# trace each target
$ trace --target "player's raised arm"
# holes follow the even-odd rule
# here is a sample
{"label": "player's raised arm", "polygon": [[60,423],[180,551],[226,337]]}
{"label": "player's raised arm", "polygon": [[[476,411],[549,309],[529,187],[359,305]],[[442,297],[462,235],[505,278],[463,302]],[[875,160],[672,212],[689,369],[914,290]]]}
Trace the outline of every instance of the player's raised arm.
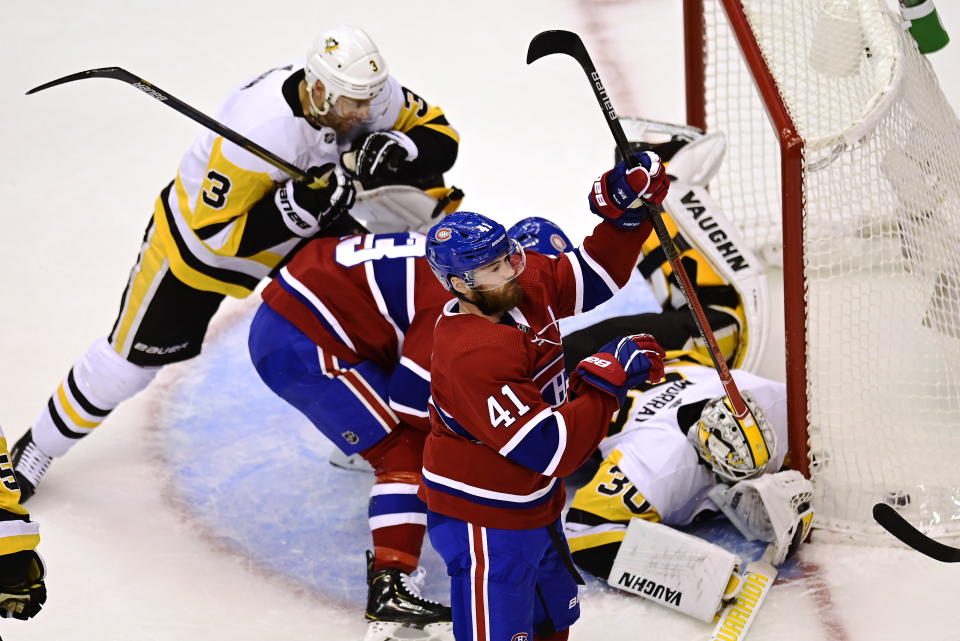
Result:
{"label": "player's raised arm", "polygon": [[601,175],[594,183],[588,196],[589,209],[605,221],[597,226],[578,248],[556,261],[554,271],[559,316],[568,316],[588,311],[610,298],[628,281],[640,255],[643,244],[652,230],[645,202],[660,204],[667,194],[670,181],[657,155],[651,151],[636,154],[638,167],[630,168],[623,162]]}

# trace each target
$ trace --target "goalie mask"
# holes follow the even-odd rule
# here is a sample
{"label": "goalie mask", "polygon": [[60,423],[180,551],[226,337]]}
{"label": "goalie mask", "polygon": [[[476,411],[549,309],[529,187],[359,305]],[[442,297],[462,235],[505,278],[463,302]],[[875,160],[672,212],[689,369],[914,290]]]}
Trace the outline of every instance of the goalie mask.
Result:
{"label": "goalie mask", "polygon": [[756,420],[756,426],[745,426],[735,419],[733,410],[728,397],[722,397],[709,402],[704,408],[698,421],[688,432],[688,437],[702,458],[720,478],[728,482],[735,482],[757,476],[766,471],[766,467],[774,457],[777,443],[775,431],[750,393],[745,391],[741,394]]}

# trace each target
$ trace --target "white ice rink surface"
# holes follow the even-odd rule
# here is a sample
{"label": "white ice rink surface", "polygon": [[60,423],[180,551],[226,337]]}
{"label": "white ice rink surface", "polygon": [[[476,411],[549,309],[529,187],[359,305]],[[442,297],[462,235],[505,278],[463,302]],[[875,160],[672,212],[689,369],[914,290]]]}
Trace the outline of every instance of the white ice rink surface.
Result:
{"label": "white ice rink surface", "polygon": [[[199,128],[194,123],[116,81],[90,80],[25,97],[28,88],[80,69],[123,66],[209,114],[244,77],[301,56],[318,30],[347,21],[370,31],[399,80],[444,109],[464,139],[451,181],[467,190],[467,206],[507,222],[532,214],[552,216],[577,240],[595,223],[583,206],[589,183],[612,159],[609,134],[580,69],[561,57],[524,65],[528,39],[545,28],[568,28],[582,33],[620,113],[681,122],[683,114],[679,0],[407,2],[143,2],[49,0],[5,3],[0,21],[2,164],[0,177],[0,269],[4,275],[0,308],[0,420],[11,443],[33,421],[62,375],[93,339],[108,332],[154,200]],[[329,571],[361,553],[366,542],[335,534],[347,515],[363,530],[366,479],[340,472],[334,481],[357,489],[316,494],[317,479],[333,478],[319,450],[289,461],[287,481],[259,461],[284,454],[272,434],[308,440],[315,434],[281,411],[237,415],[249,371],[208,378],[210,356],[230,351],[242,362],[240,333],[251,304],[227,303],[215,321],[209,353],[194,363],[167,370],[145,393],[118,408],[98,433],[55,463],[29,508],[41,523],[42,551],[49,565],[49,603],[33,622],[0,621],[0,634],[6,641],[362,639],[362,610],[349,590],[363,589],[362,567],[339,577],[344,593],[328,590]],[[960,569],[901,549],[814,543],[802,550],[799,577],[776,584],[750,636],[754,641],[960,640]],[[589,592],[572,639],[705,640],[710,627],[624,595]],[[960,42],[931,57],[954,107],[960,104]],[[942,0],[939,9],[947,28],[960,40],[960,5]],[[189,440],[193,423],[203,435],[239,435],[203,455],[204,439]],[[223,467],[236,459],[253,473],[239,480]],[[304,529],[319,518],[332,524],[329,532]]]}

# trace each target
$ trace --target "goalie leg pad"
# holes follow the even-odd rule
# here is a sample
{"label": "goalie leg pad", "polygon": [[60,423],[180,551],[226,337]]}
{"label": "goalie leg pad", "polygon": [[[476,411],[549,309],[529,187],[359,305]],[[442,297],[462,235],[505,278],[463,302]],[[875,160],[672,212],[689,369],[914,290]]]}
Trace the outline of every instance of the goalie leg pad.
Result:
{"label": "goalie leg pad", "polygon": [[732,598],[736,593],[734,580],[739,578],[740,558],[715,544],[664,525],[640,519],[632,519],[619,549],[608,579],[611,586],[637,595],[706,622],[712,622],[725,599]]}
{"label": "goalie leg pad", "polygon": [[[741,233],[723,211],[705,187],[686,183],[678,179],[672,185],[663,205],[689,245],[703,256],[706,261],[719,276],[736,290],[745,318],[740,332],[741,351],[731,366],[750,370],[760,361],[766,341],[769,322],[767,283],[764,265],[748,247]],[[674,308],[682,306],[683,299],[673,300]],[[677,292],[671,287],[669,294],[672,298]]]}
{"label": "goalie leg pad", "polygon": [[407,185],[388,185],[378,188],[358,192],[355,203],[349,211],[350,215],[370,233],[391,233],[411,231],[426,232],[436,220],[431,217],[438,203],[436,198],[420,189]]}

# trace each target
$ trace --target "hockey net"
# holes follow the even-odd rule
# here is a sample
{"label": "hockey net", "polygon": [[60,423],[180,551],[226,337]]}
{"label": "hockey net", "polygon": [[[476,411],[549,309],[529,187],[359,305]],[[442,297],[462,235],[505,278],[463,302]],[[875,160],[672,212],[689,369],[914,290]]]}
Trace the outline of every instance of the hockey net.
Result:
{"label": "hockey net", "polygon": [[960,536],[960,124],[942,93],[933,70],[901,23],[882,0],[685,0],[688,122],[728,136],[728,156],[710,188],[766,263],[783,267],[791,448],[791,459],[815,484],[816,527],[861,537],[883,532],[872,520],[871,507],[887,500],[926,533],[936,536]]}

